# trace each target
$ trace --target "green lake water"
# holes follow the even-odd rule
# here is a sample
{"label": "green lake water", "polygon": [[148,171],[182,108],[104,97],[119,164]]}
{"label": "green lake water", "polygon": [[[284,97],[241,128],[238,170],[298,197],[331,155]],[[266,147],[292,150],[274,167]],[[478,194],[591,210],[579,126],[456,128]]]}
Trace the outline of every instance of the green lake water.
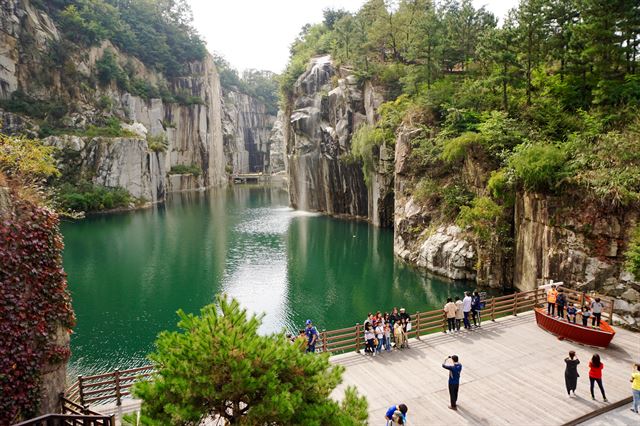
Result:
{"label": "green lake water", "polygon": [[72,341],[71,374],[89,374],[117,368],[129,368],[146,363],[145,355],[153,349],[153,343],[160,330],[175,329],[178,308],[193,313],[212,301],[216,294],[223,292],[235,297],[250,311],[266,313],[261,331],[298,330],[309,317],[321,329],[341,328],[361,322],[369,311],[386,310],[402,306],[411,312],[439,308],[445,298],[473,288],[471,284],[451,284],[407,266],[392,257],[393,231],[364,224],[288,209],[288,195],[284,190],[266,187],[235,186],[231,188],[172,196],[166,204],[149,210],[92,217],[80,221],[62,223],[62,230],[65,240],[64,261],[77,319]]}

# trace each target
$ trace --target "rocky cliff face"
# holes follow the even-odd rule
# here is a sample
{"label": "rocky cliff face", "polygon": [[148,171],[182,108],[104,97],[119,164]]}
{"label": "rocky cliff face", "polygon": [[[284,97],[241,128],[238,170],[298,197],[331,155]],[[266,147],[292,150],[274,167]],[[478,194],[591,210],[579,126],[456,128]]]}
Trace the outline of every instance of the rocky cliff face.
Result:
{"label": "rocky cliff face", "polygon": [[[229,169],[239,173],[267,170],[270,162],[269,143],[274,117],[268,115],[264,106],[248,95],[228,91],[224,97],[216,67],[210,54],[201,62],[189,64],[189,72],[183,77],[167,80],[160,74],[146,67],[135,58],[122,53],[109,42],[78,52],[70,52],[72,66],[51,65],[51,46],[65,43],[52,18],[33,6],[29,0],[9,0],[0,6],[0,100],[9,98],[18,91],[39,102],[53,100],[69,107],[61,121],[76,137],[59,136],[48,138],[49,143],[75,152],[75,158],[82,160],[78,165],[95,184],[121,186],[135,195],[154,202],[162,201],[168,191],[200,189],[226,183]],[[157,86],[166,85],[172,93],[180,94],[181,102],[167,102],[160,99],[145,99],[123,90],[113,83],[105,87],[96,83],[97,64],[107,51],[113,52],[118,65],[123,69],[132,70],[138,80]],[[127,124],[133,132],[130,136],[105,139],[82,137],[82,129],[112,116]],[[42,121],[0,109],[3,132],[37,135]],[[166,175],[177,165],[194,166],[201,170],[200,176],[184,176]]]}
{"label": "rocky cliff face", "polygon": [[225,91],[223,108],[224,114],[223,122],[224,140],[224,148],[227,161],[233,174],[265,172],[270,171],[270,150],[272,131],[276,118],[268,113],[266,106],[255,99],[245,94],[232,91]]}
{"label": "rocky cliff face", "polygon": [[603,294],[623,298],[616,303],[616,310],[628,316],[628,322],[635,322],[633,316],[640,320],[640,283],[633,279],[632,275],[624,270],[624,251],[631,231],[640,218],[640,212],[634,209],[619,210],[606,208],[587,200],[580,200],[580,195],[556,197],[521,192],[517,197],[515,212],[515,262],[514,285],[520,290],[529,290],[550,279],[564,282],[574,288],[584,291],[596,291]]}
{"label": "rocky cliff face", "polygon": [[[88,178],[95,184],[107,187],[120,187],[125,188],[135,197],[147,200],[154,203],[164,200],[168,183],[166,177],[166,153],[149,151],[146,139],[132,138],[86,138],[74,136],[62,136],[60,137],[49,137],[45,141],[59,149],[58,163],[61,169],[72,169],[81,176]],[[195,187],[202,186],[204,182],[198,182]]]}
{"label": "rocky cliff face", "polygon": [[363,87],[348,70],[336,70],[329,56],[313,58],[306,72],[299,77],[294,88],[284,132],[287,148],[290,196],[292,205],[296,208],[320,211],[330,214],[367,218],[377,225],[390,225],[390,213],[393,197],[390,188],[392,156],[389,150],[381,150],[376,158],[381,162],[382,177],[372,176],[373,185],[367,189],[361,165],[347,159],[351,149],[351,136],[358,126],[375,121],[377,108],[382,101],[372,87]]}
{"label": "rocky cliff face", "polygon": [[[624,253],[631,231],[638,222],[640,214],[637,209],[612,209],[586,199],[579,192],[556,196],[527,193],[517,193],[515,205],[509,212],[513,227],[513,239],[501,241],[494,239],[482,245],[470,232],[466,232],[453,224],[453,219],[443,221],[438,212],[440,201],[435,205],[417,201],[415,193],[416,181],[423,175],[413,166],[411,141],[421,134],[419,130],[401,129],[396,142],[395,168],[394,253],[402,259],[448,278],[474,280],[483,285],[502,288],[514,288],[521,291],[531,290],[549,280],[562,281],[569,287],[584,291],[594,291],[617,298],[616,309],[630,325],[640,321],[640,285],[624,268]],[[490,174],[487,162],[470,152],[462,167],[455,171],[456,175],[475,196],[485,196],[487,178]]]}
{"label": "rocky cliff face", "polygon": [[404,260],[451,279],[475,280],[477,276],[476,264],[478,257],[477,249],[460,228],[452,224],[442,224],[437,222],[438,216],[437,206],[425,205],[417,201],[414,192],[416,177],[411,162],[412,142],[421,132],[416,129],[402,129],[397,137],[395,149],[395,184],[394,225],[394,253]]}
{"label": "rocky cliff face", "polygon": [[269,153],[270,157],[269,162],[269,171],[272,173],[278,173],[285,172],[287,167],[286,156],[286,147],[284,131],[285,123],[285,114],[281,109],[278,113],[269,138],[270,145],[270,149]]}

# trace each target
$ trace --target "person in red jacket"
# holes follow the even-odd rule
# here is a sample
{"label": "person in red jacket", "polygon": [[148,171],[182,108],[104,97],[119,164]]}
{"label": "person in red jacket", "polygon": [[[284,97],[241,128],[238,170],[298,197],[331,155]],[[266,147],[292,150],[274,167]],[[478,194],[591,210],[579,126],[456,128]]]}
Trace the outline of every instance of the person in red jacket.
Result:
{"label": "person in red jacket", "polygon": [[590,389],[592,400],[595,400],[594,389],[594,383],[598,383],[604,402],[608,402],[608,401],[605,395],[605,392],[602,381],[602,371],[605,365],[602,363],[598,354],[594,354],[589,364],[589,369]]}

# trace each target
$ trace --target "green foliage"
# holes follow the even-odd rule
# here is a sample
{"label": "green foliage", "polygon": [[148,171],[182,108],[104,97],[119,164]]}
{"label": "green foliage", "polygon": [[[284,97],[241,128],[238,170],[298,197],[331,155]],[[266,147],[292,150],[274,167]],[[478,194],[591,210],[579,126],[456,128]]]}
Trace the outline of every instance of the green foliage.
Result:
{"label": "green foliage", "polygon": [[186,92],[179,92],[174,95],[176,102],[180,104],[185,106],[200,105],[204,105],[204,102],[201,97],[192,95]]}
{"label": "green foliage", "polygon": [[39,7],[51,9],[66,37],[78,45],[87,46],[97,45],[104,40],[110,40],[121,50],[138,58],[147,65],[172,77],[184,74],[187,70],[187,64],[193,61],[202,60],[206,52],[203,42],[192,25],[192,16],[190,6],[186,0],[159,2],[144,0],[135,0],[124,2],[105,0],[54,0],[47,5],[40,3]]}
{"label": "green foliage", "polygon": [[122,123],[116,117],[111,117],[104,119],[98,124],[93,124],[89,125],[84,129],[51,128],[49,127],[41,129],[40,137],[44,137],[54,135],[72,135],[90,138],[99,137],[106,137],[110,138],[117,137],[130,137],[135,138],[139,137],[137,134],[122,128]]}
{"label": "green foliage", "polygon": [[108,112],[112,112],[111,111],[113,107],[113,101],[109,96],[103,95],[98,99],[98,107],[104,111]]}
{"label": "green foliage", "polygon": [[487,184],[487,188],[494,199],[500,199],[505,200],[511,196],[513,191],[513,185],[510,178],[508,170],[504,169],[500,169],[492,172],[490,178]]}
{"label": "green foliage", "polygon": [[[148,81],[143,79],[136,78],[132,78],[130,82],[127,87],[127,90],[132,94],[140,97],[146,100],[153,99],[157,99],[162,97],[159,89],[154,85]],[[166,100],[172,101],[172,99],[168,99]]]}
{"label": "green foliage", "polygon": [[114,80],[120,89],[127,89],[129,85],[128,77],[124,70],[120,66],[117,61],[114,52],[108,49],[104,51],[103,55],[96,63],[96,69],[99,82],[104,86],[108,85]]}
{"label": "green foliage", "polygon": [[175,174],[190,174],[197,177],[201,175],[202,171],[200,167],[196,165],[188,165],[181,164],[172,166],[169,172],[170,175]]}
{"label": "green foliage", "polygon": [[292,345],[282,334],[260,335],[261,316],[250,315],[235,301],[219,295],[215,304],[202,308],[199,316],[178,311],[178,332],[161,332],[156,342],[156,351],[149,356],[158,371],[152,381],[135,383],[133,391],[135,396],[143,399],[142,410],[142,424],[154,425],[175,424],[200,424],[206,417],[219,415],[231,424],[295,424],[324,425],[365,425],[367,420],[367,402],[351,389],[345,393],[345,400],[342,406],[330,398],[331,392],[340,382],[344,368],[330,363],[328,354],[305,354],[299,342]]}
{"label": "green foliage", "polygon": [[508,114],[502,111],[491,111],[480,124],[476,127],[482,136],[483,143],[491,155],[498,156],[507,153],[515,147],[525,141],[527,135],[526,131],[517,120],[508,116]]}
{"label": "green foliage", "polygon": [[53,338],[62,326],[63,331],[76,325],[62,262],[63,241],[59,231],[59,217],[48,208],[43,208],[19,198],[12,192],[12,208],[0,222],[0,257],[2,264],[0,271],[0,361],[0,424],[14,424],[37,415],[41,396],[42,374],[68,360],[70,353],[68,345],[58,345]]}
{"label": "green foliage", "polygon": [[290,61],[280,79],[280,87],[282,96],[286,99],[292,94],[293,87],[298,77],[305,71],[310,59],[315,55],[326,54],[331,52],[332,35],[323,24],[309,25],[304,26],[298,37],[291,46],[290,51]]}
{"label": "green foliage", "polygon": [[147,141],[149,150],[156,152],[165,152],[168,147],[168,141],[166,135],[162,134],[155,135],[147,134]]}
{"label": "green foliage", "polygon": [[75,184],[65,183],[57,187],[57,192],[55,196],[55,200],[60,208],[65,211],[80,212],[91,212],[121,208],[127,208],[132,203],[138,201],[126,190],[119,187],[113,188],[109,188],[93,184],[86,181],[81,181]]}
{"label": "green foliage", "polygon": [[443,160],[449,163],[458,163],[465,159],[468,148],[474,145],[480,145],[483,143],[483,139],[480,134],[471,132],[465,132],[460,136],[445,141],[441,156]]}
{"label": "green foliage", "polygon": [[439,139],[429,137],[423,133],[412,140],[411,160],[414,166],[414,172],[419,173],[428,169],[433,171],[436,165],[442,162],[442,147],[443,145]]}
{"label": "green foliage", "polygon": [[214,60],[218,69],[221,85],[226,89],[232,91],[238,91],[246,94],[262,102],[267,108],[267,113],[271,115],[276,115],[278,110],[278,98],[279,76],[271,71],[250,69],[244,70],[242,76],[231,66],[225,58],[219,55],[214,55]]}
{"label": "green foliage", "polygon": [[563,179],[567,176],[567,172],[564,166],[567,159],[567,155],[564,149],[555,145],[544,143],[536,144],[524,144],[517,147],[513,155],[509,158],[508,163],[518,181],[522,184],[525,189],[531,191],[551,191],[556,190]]}
{"label": "green foliage", "polygon": [[474,198],[474,194],[469,191],[465,186],[459,183],[455,183],[444,186],[442,189],[442,199],[441,210],[444,216],[449,219],[455,218],[461,209],[470,204]]}
{"label": "green foliage", "polygon": [[623,132],[613,130],[602,134],[594,130],[572,135],[566,147],[570,157],[566,168],[570,176],[568,181],[589,190],[600,202],[614,206],[631,205],[640,203],[640,121],[636,120]]}
{"label": "green foliage", "polygon": [[27,116],[39,119],[48,120],[55,122],[62,118],[68,111],[68,106],[64,101],[57,99],[43,100],[32,97],[20,90],[16,90],[11,95],[10,99],[6,100],[0,100],[0,107],[10,112],[27,115]]}
{"label": "green foliage", "polygon": [[423,205],[429,205],[440,199],[440,192],[441,186],[437,182],[432,179],[428,178],[422,178],[417,184],[413,192],[414,199]]}
{"label": "green foliage", "polygon": [[243,71],[241,82],[242,81],[244,88],[243,92],[262,102],[266,107],[268,115],[276,115],[278,111],[278,98],[279,76],[273,72],[262,70],[249,69]]}
{"label": "green foliage", "polygon": [[439,220],[450,220],[455,218],[458,214],[461,208],[470,204],[475,196],[465,186],[458,182],[447,183],[442,181],[426,177],[423,177],[417,184],[412,194],[414,198],[418,203],[431,207],[436,207],[440,215]]}
{"label": "green foliage", "polygon": [[13,137],[0,133],[0,172],[24,182],[35,182],[52,177],[58,176],[61,173],[57,170],[55,159],[53,155],[55,148],[53,147],[44,145],[41,141],[24,137]]}
{"label": "green foliage", "polygon": [[487,244],[493,235],[498,235],[502,226],[500,222],[504,209],[488,197],[480,197],[473,200],[471,206],[462,206],[460,212],[456,221],[458,225],[463,228],[467,228],[476,235],[481,244]]}
{"label": "green foliage", "polygon": [[362,168],[365,182],[369,187],[371,176],[375,169],[375,157],[374,155],[379,147],[385,140],[384,134],[382,128],[371,126],[366,124],[359,127],[353,134],[351,142],[351,152],[354,157],[362,161]]}
{"label": "green foliage", "polygon": [[627,251],[625,252],[626,262],[626,268],[634,275],[636,279],[640,279],[640,225],[633,230]]}

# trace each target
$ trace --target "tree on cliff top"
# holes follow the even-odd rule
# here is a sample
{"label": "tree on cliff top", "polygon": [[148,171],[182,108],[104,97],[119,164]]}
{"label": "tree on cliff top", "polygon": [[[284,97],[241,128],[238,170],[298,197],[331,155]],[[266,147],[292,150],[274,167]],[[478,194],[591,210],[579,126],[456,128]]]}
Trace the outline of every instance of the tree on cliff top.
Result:
{"label": "tree on cliff top", "polygon": [[327,354],[317,355],[304,354],[300,344],[292,344],[279,334],[263,336],[258,334],[262,316],[249,316],[237,301],[222,296],[217,298],[217,304],[204,307],[199,316],[178,311],[180,332],[161,332],[156,342],[156,352],[149,356],[158,370],[154,380],[135,384],[134,394],[143,399],[142,416],[143,424],[199,424],[204,418],[220,416],[232,424],[247,424],[364,425],[367,419],[367,404],[365,398],[357,396],[355,390],[348,388],[342,405],[330,399],[331,392],[340,383],[343,367],[331,365]]}

